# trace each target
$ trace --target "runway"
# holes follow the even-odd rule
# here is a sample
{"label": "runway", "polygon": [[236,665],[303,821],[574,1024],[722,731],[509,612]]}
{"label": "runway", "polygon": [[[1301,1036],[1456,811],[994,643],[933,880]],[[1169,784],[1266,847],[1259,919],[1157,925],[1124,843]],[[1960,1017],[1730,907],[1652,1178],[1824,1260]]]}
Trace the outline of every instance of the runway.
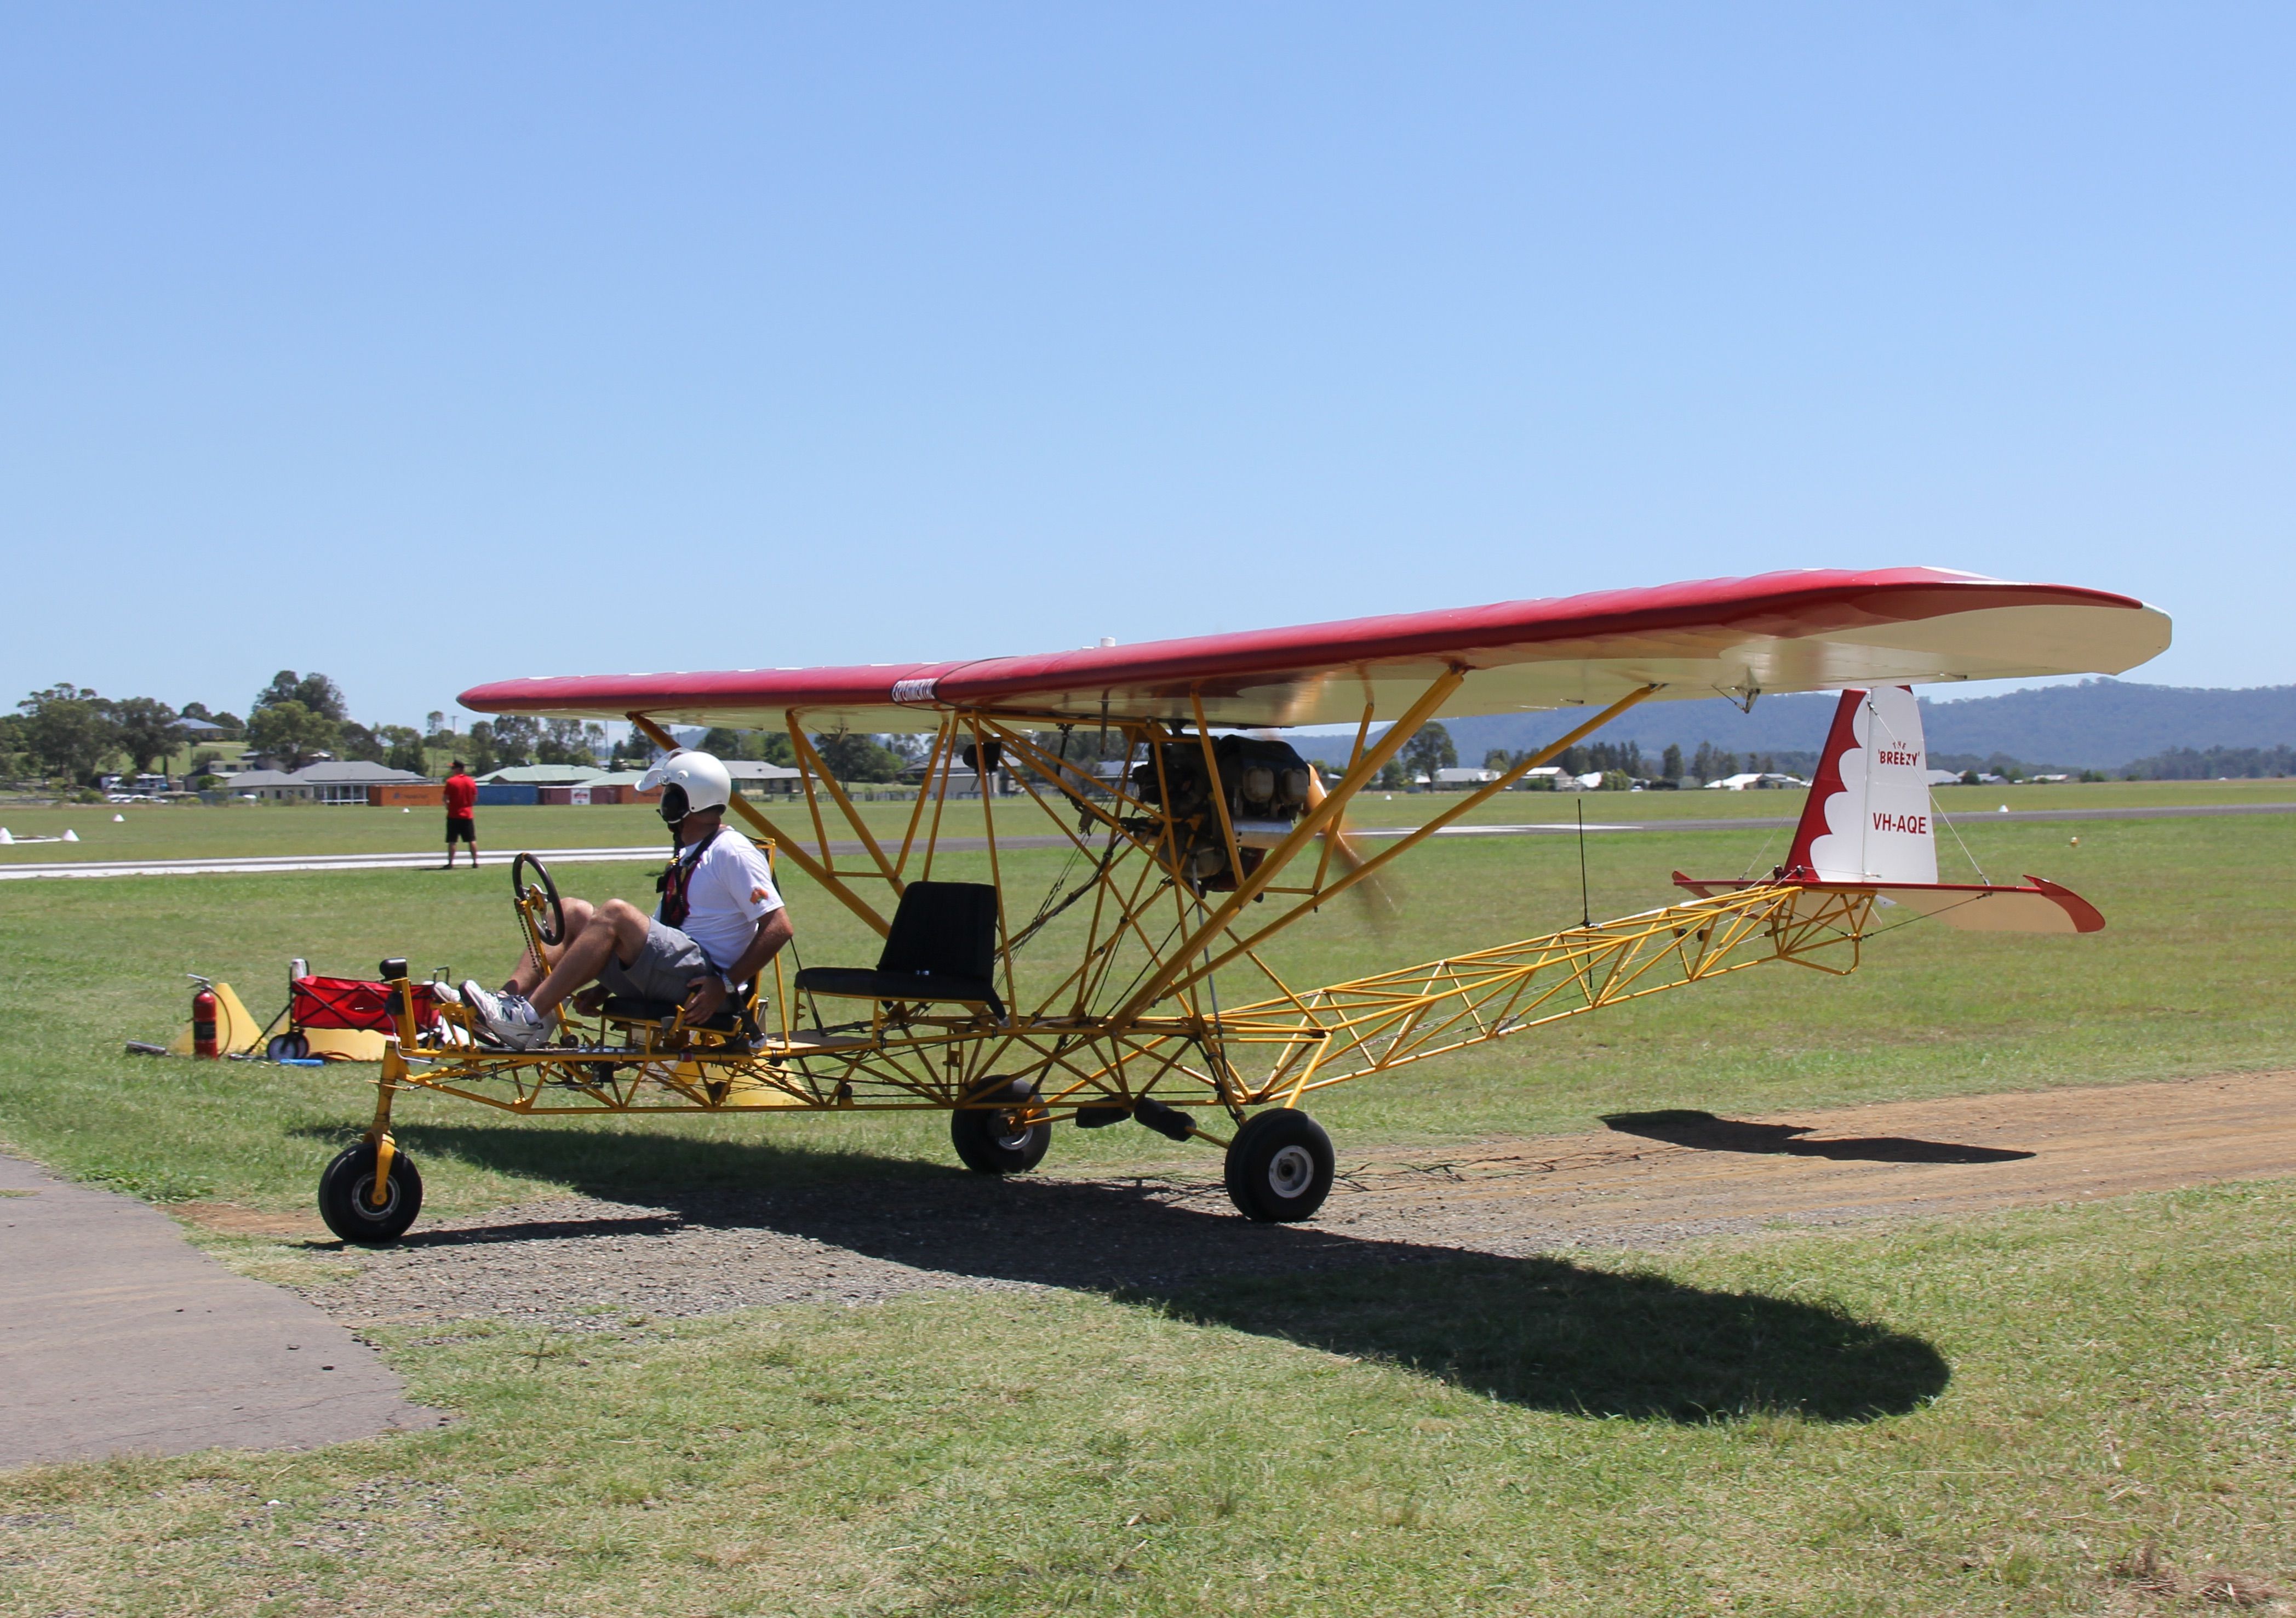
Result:
{"label": "runway", "polygon": [[[434,849],[421,851],[328,855],[286,855],[203,859],[113,861],[90,860],[0,863],[0,881],[210,875],[261,875],[438,868],[439,851]],[[2259,804],[2072,808],[1956,816],[1956,823],[2070,822],[2296,813],[2296,802]],[[1589,822],[1582,828],[1590,834],[1663,832],[1759,831],[1792,827],[1795,816]],[[666,843],[536,850],[551,865],[662,862],[668,856]],[[1456,838],[1572,835],[1581,829],[1575,822],[1453,825],[1432,835]],[[1000,838],[1000,849],[1068,848],[1072,842],[1061,834]],[[1400,838],[1417,829],[1410,826],[1352,826],[1351,838],[1375,840]],[[983,838],[942,839],[939,850],[949,852],[981,851],[988,846]],[[839,857],[866,855],[858,842],[832,842],[832,850]],[[511,858],[498,855],[487,861],[488,869],[507,866]]]}

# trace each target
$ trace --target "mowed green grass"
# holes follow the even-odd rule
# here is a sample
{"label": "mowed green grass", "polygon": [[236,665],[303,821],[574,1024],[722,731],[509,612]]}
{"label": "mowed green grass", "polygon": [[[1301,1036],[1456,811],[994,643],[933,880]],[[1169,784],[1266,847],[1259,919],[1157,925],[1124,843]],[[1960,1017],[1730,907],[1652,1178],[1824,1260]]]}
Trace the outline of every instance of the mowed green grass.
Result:
{"label": "mowed green grass", "polygon": [[794,1306],[570,1337],[477,1323],[449,1335],[381,1334],[415,1396],[459,1413],[450,1428],[298,1454],[206,1456],[34,1468],[0,1476],[0,1540],[9,1612],[97,1614],[1948,1614],[2261,1610],[2295,1577],[2296,1361],[2284,1285],[2296,1258],[2296,1189],[2281,1182],[1817,1237],[1797,1236],[1581,1262],[1366,1255],[1361,1267],[1160,1294],[937,1293],[857,1310]]}
{"label": "mowed green grass", "polygon": [[[2287,1064],[2296,1043],[2287,850],[2296,817],[2244,817],[2122,822],[1979,824],[1968,831],[1972,853],[1995,875],[2044,874],[2089,896],[2109,917],[2105,932],[2079,939],[1968,935],[1919,923],[1871,939],[1864,969],[1847,979],[1770,965],[1319,1093],[1310,1104],[1341,1148],[1589,1129],[1604,1112],[1688,1106],[1741,1113],[1918,1096],[2152,1078]],[[186,1020],[191,972],[228,980],[262,1017],[283,1003],[287,958],[300,955],[326,974],[368,975],[385,953],[497,982],[517,951],[504,868],[0,883],[0,949],[10,964],[13,1003],[0,1029],[0,1141],[66,1170],[160,1199],[217,1198],[269,1209],[308,1205],[318,1168],[369,1111],[368,1067],[308,1070],[124,1056],[126,1039],[165,1040]],[[469,1211],[550,1190],[628,1191],[647,1184],[750,1183],[950,1164],[944,1117],[877,1113],[522,1121],[447,1098],[409,1096],[398,1105],[399,1138],[422,1162],[434,1210]],[[1281,936],[1268,957],[1296,986],[1314,985],[1546,932],[1578,921],[1581,893],[1573,838],[1440,840],[1401,861],[1392,916],[1342,902]],[[1587,841],[1589,897],[1596,915],[1628,913],[1673,898],[1669,870],[1726,875],[1770,860],[1760,832],[1643,833]],[[1209,1151],[1129,1129],[1058,1133],[1048,1172],[1216,1164]],[[875,938],[801,876],[785,870],[802,961],[817,965],[873,961]],[[651,902],[652,866],[636,863],[563,867],[568,891]],[[1026,915],[1068,864],[1057,850],[1009,853],[1004,867],[1016,914]],[[1039,982],[1065,966],[1084,906],[1031,945],[1023,960]],[[1219,978],[1227,1006],[1267,991],[1234,969]],[[985,875],[985,855],[944,859],[944,875]]]}
{"label": "mowed green grass", "polygon": [[[127,1614],[1274,1613],[1964,1614],[2215,1611],[2296,1580],[2296,1187],[2283,1181],[1972,1219],[1697,1244],[1652,1254],[1509,1261],[1364,1242],[1357,1261],[1308,1274],[1113,1294],[931,1293],[855,1310],[795,1306],[570,1336],[487,1323],[376,1335],[417,1398],[456,1414],[451,1427],[302,1454],[210,1455],[26,1469],[0,1477],[0,1611]],[[1769,967],[1325,1094],[1314,1109],[1350,1147],[1592,1126],[1602,1112],[1685,1105],[1742,1114],[1854,1100],[2285,1066],[2291,1048],[2289,817],[1970,826],[1972,850],[1996,875],[2038,871],[2088,894],[2112,924],[2091,939],[1989,939],[1917,924],[1879,937],[1850,979]],[[502,869],[0,884],[0,944],[13,992],[0,1030],[0,1145],[147,1196],[308,1208],[318,1167],[365,1119],[366,1072],[127,1058],[119,1041],[173,1031],[195,970],[226,976],[267,1013],[291,954],[348,974],[388,953],[492,978],[515,949]],[[849,1181],[955,1173],[938,1115],[527,1122],[418,1096],[399,1114],[440,1214],[567,1188],[642,1197],[649,1187]],[[1575,923],[1580,897],[1573,839],[1439,842],[1406,863],[1398,914],[1380,924],[1343,905],[1286,938],[1283,967],[1310,982]],[[1590,838],[1588,884],[1597,915],[1663,901],[1670,868],[1727,874],[1768,858],[1752,830]],[[1217,1167],[1217,1156],[1128,1129],[1058,1132],[1048,1171]],[[871,958],[860,925],[792,876],[802,948],[816,965]],[[242,1238],[212,1244],[248,1271],[289,1280],[340,1262],[324,1248]],[[648,897],[650,866],[568,866],[570,890]],[[1052,883],[1063,858],[1036,850],[1005,866],[1016,898]]]}

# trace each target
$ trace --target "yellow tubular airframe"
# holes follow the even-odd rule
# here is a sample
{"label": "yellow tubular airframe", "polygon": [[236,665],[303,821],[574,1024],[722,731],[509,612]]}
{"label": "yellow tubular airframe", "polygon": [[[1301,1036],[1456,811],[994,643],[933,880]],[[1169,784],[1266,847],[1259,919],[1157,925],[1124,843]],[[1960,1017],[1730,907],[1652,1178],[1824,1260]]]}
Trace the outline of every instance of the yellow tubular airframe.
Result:
{"label": "yellow tubular airframe", "polygon": [[[1211,744],[1200,721],[1108,719],[1127,762],[1112,780],[1038,743],[1043,716],[973,709],[944,711],[898,847],[879,841],[807,739],[803,712],[786,714],[813,836],[798,838],[738,794],[730,807],[761,840],[883,936],[894,930],[882,903],[932,877],[958,757],[1000,756],[1021,798],[980,800],[996,902],[995,1000],[878,999],[841,1023],[781,967],[737,1010],[699,1028],[663,1006],[570,1018],[558,1045],[527,1053],[488,1048],[465,1007],[443,1005],[436,1031],[422,1031],[403,962],[389,963],[399,1031],[382,1064],[373,1124],[322,1181],[322,1210],[347,1240],[395,1240],[419,1206],[420,1181],[390,1132],[394,1096],[418,1088],[533,1116],[778,1110],[947,1110],[960,1154],[992,1173],[1034,1166],[1056,1121],[1096,1125],[1131,1116],[1166,1134],[1226,1147],[1230,1194],[1250,1217],[1289,1220],[1310,1216],[1331,1184],[1330,1143],[1299,1108],[1303,1097],[1330,1086],[1775,960],[1842,973],[1855,970],[1874,899],[1856,891],[1775,882],[1341,982],[1295,990],[1268,965],[1262,946],[1658,689],[1639,688],[1366,859],[1332,859],[1344,811],[1457,685],[1457,670],[1438,678],[1375,739],[1367,708],[1347,770],[1281,834],[1239,832],[1219,799],[1188,821],[1167,810],[1172,797],[1136,781],[1136,765],[1160,779],[1168,746]],[[1037,809],[1091,872],[1060,908],[1085,911],[1082,949],[1052,990],[1021,1000],[1013,957],[1035,932],[1004,914],[997,818]],[[536,861],[537,881],[513,883],[527,945],[539,958],[551,942],[555,891]],[[1180,850],[1216,834],[1230,858],[1231,889],[1205,891],[1181,866]],[[1222,1005],[1212,975],[1226,969],[1262,983],[1260,997]],[[849,829],[861,858],[832,841],[832,818]],[[650,718],[628,717],[660,746],[675,744]]]}

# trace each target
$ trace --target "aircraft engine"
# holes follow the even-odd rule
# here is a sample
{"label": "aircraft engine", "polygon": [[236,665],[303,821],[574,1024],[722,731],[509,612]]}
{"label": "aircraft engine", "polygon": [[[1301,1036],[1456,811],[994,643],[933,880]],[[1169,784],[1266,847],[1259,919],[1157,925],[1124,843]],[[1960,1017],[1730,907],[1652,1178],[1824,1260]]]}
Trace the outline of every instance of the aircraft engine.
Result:
{"label": "aircraft engine", "polygon": [[1178,862],[1201,891],[1232,891],[1236,883],[1214,797],[1223,800],[1241,850],[1244,875],[1257,867],[1264,850],[1281,841],[1308,807],[1310,765],[1289,743],[1229,734],[1215,739],[1212,750],[1218,773],[1215,784],[1200,743],[1193,740],[1162,744],[1160,756],[1134,768],[1133,790],[1144,801],[1167,809],[1178,846]]}

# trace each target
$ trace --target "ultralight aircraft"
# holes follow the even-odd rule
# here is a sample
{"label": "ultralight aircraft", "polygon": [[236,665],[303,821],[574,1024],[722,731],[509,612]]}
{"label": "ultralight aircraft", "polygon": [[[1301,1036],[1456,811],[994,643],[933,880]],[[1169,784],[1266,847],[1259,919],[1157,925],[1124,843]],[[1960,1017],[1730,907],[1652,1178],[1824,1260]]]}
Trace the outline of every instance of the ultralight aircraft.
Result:
{"label": "ultralight aircraft", "polygon": [[[1061,1122],[1093,1129],[1127,1121],[1224,1149],[1227,1193],[1247,1218],[1291,1222],[1314,1216],[1332,1184],[1332,1144],[1301,1104],[1328,1087],[1771,961],[1849,973],[1881,906],[1975,930],[2081,933],[2103,925],[2094,908],[2054,883],[1940,884],[1916,684],[2125,671],[2168,646],[2169,618],[2133,597],[1919,569],[1799,571],[1128,645],[929,664],[510,679],[461,697],[473,711],[627,721],[667,751],[671,723],[784,731],[800,769],[804,816],[794,831],[737,794],[733,812],[884,941],[874,963],[780,969],[710,1021],[690,1026],[676,1004],[614,998],[535,1051],[491,1050],[454,992],[385,961],[394,1025],[370,1128],[322,1177],[320,1210],[338,1236],[361,1244],[396,1241],[420,1210],[421,1178],[390,1132],[393,1096],[414,1088],[527,1114],[945,1110],[958,1157],[988,1175],[1035,1168]],[[1837,690],[1842,694],[1787,860],[1760,880],[1677,879],[1681,903],[1330,984],[1289,984],[1269,961],[1269,943],[1640,702],[1726,695],[1749,710],[1765,693]],[[1443,717],[1556,710],[1586,714],[1564,735],[1370,853],[1346,837],[1344,813],[1425,722]],[[928,736],[923,782],[897,837],[871,825],[809,738],[840,731]],[[544,862],[527,853],[512,866],[518,922],[537,956],[562,935],[562,908]],[[1016,834],[1037,847],[1053,835],[1070,864],[1044,895],[1015,894],[1004,868]],[[1352,727],[1349,762],[1332,783],[1273,731],[1318,724]],[[1018,796],[980,795],[980,835],[942,835],[952,793],[1003,771]],[[957,843],[985,858],[988,882],[948,879]],[[1024,955],[1043,936],[1070,950],[1047,969]]]}

